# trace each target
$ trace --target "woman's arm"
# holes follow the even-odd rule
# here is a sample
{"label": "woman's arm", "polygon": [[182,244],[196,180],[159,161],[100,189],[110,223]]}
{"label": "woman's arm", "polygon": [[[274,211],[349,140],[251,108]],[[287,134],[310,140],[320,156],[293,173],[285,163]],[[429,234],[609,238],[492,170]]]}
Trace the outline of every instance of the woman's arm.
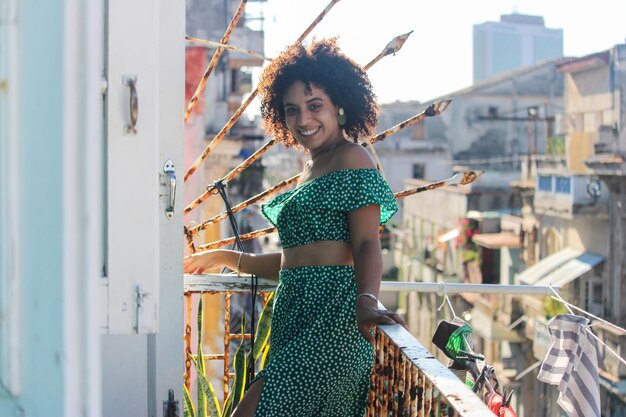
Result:
{"label": "woman's arm", "polygon": [[278,281],[282,254],[278,253],[259,254],[245,253],[237,251],[221,249],[214,250],[191,255],[184,260],[184,273],[195,274],[203,273],[209,270],[224,267],[236,271],[238,266],[239,272],[243,273],[256,275],[260,277]]}
{"label": "woman's arm", "polygon": [[[380,205],[373,204],[348,212],[348,218],[351,243],[356,276],[357,294],[368,293],[378,298],[382,273],[382,255],[379,234],[379,227]],[[392,324],[399,323],[406,328],[406,324],[398,314],[385,310],[379,310],[377,301],[371,298],[362,296],[357,298],[356,305],[357,324],[361,333],[371,344],[374,340],[373,336],[369,331],[374,324]]]}

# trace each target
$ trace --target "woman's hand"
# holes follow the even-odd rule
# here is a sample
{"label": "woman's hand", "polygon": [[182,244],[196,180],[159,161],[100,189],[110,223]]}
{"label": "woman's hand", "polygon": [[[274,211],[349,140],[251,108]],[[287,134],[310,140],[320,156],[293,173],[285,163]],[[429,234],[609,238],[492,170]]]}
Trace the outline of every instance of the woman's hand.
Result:
{"label": "woman's hand", "polygon": [[381,324],[388,325],[400,324],[406,329],[408,330],[408,326],[399,314],[391,311],[378,309],[378,305],[375,301],[361,296],[357,301],[356,306],[356,313],[357,323],[359,330],[365,339],[374,346],[374,336],[370,333],[370,329],[375,325]]}
{"label": "woman's hand", "polygon": [[188,274],[202,274],[208,270],[212,270],[221,267],[225,266],[225,253],[223,250],[217,249],[189,256],[184,259],[184,272]]}

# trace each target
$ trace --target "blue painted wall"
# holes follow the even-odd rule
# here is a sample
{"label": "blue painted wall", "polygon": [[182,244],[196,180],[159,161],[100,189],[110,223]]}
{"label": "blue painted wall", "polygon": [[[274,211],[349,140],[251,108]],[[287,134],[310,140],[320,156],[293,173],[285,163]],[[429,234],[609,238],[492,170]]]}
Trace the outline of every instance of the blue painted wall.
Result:
{"label": "blue painted wall", "polygon": [[24,416],[43,417],[63,415],[63,360],[63,332],[62,209],[62,176],[63,156],[62,151],[63,103],[63,50],[64,0],[19,0],[18,44],[19,98],[19,199],[21,240],[20,245],[21,258],[19,262],[21,270],[20,283],[21,364],[22,392],[18,398],[10,398],[6,392],[0,392],[0,416]]}

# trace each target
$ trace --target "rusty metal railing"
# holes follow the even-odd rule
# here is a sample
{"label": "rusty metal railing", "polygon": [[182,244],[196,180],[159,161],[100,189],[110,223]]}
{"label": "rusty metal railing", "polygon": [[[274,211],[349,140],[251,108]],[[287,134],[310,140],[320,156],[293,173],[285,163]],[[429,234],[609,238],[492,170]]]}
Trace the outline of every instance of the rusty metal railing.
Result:
{"label": "rusty metal railing", "polygon": [[[192,294],[214,294],[218,293],[224,295],[223,340],[224,348],[223,352],[202,354],[205,360],[223,360],[223,370],[222,385],[224,398],[228,397],[230,380],[234,378],[234,373],[230,372],[230,349],[231,341],[251,338],[250,333],[231,333],[230,329],[231,303],[231,298],[234,293],[241,292],[250,292],[251,278],[245,278],[225,275],[219,276],[214,276],[210,282],[206,280],[206,276],[189,275],[185,276],[185,289],[186,329],[184,337],[185,349],[187,357],[185,368],[185,383],[188,388],[191,374],[191,357],[196,357],[198,352],[192,352],[191,345]],[[275,284],[266,280],[259,280],[258,289],[264,300],[264,306],[267,301],[270,292],[275,291]]]}
{"label": "rusty metal railing", "polygon": [[[466,172],[455,174],[453,177],[421,186],[405,190],[394,194],[396,199],[403,198],[415,194],[440,188],[446,185],[467,185],[475,181],[485,171],[466,171]],[[226,246],[231,245],[236,241],[235,237],[231,237],[209,243],[198,247],[193,246],[193,234],[201,230],[213,221],[222,220],[228,215],[226,213],[222,213],[206,221],[192,229],[184,229],[186,234],[191,253],[198,253]],[[283,188],[287,185],[292,184],[298,178],[300,173],[276,186],[257,195],[235,206],[238,212],[252,203],[250,202],[256,202],[279,189]],[[276,232],[276,227],[269,227],[240,235],[240,240],[243,241],[258,238]],[[231,210],[235,213],[235,207]]]}
{"label": "rusty metal railing", "polygon": [[[406,330],[399,325],[392,326],[378,326],[375,331],[375,360],[371,380],[366,417],[394,416],[399,417],[446,416],[471,417],[493,417],[493,413],[485,405],[480,398],[439,361],[416,339]],[[184,282],[185,293],[223,293],[227,301],[234,292],[250,292],[251,277],[227,275],[186,275]],[[236,337],[243,337],[230,334],[227,321],[225,319],[224,354],[205,353],[204,357],[208,360],[224,360],[224,399],[228,392],[228,381],[232,378],[228,364],[228,341]],[[276,282],[260,278],[258,289],[262,294],[274,291]]]}

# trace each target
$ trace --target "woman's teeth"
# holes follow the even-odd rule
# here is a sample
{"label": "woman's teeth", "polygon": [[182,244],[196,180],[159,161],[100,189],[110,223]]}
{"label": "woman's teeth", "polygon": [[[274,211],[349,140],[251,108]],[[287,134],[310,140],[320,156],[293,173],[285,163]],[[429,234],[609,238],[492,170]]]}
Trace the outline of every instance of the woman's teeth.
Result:
{"label": "woman's teeth", "polygon": [[311,135],[315,133],[320,129],[318,128],[314,129],[313,129],[305,131],[300,131],[301,135],[306,136],[307,136]]}

